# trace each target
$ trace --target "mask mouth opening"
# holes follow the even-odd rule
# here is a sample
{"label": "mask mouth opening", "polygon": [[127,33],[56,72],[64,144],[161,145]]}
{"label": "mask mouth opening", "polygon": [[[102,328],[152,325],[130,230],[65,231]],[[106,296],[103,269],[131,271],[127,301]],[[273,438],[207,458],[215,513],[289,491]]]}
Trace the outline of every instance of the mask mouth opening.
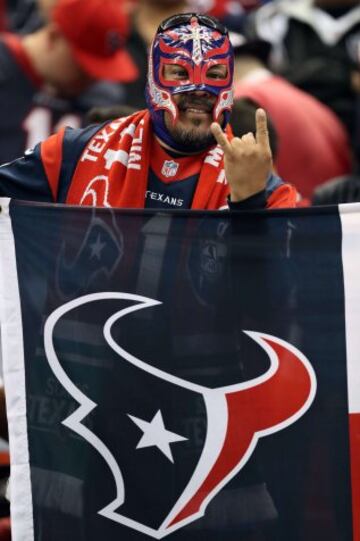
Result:
{"label": "mask mouth opening", "polygon": [[189,110],[195,110],[203,113],[212,114],[215,104],[215,100],[207,97],[201,97],[191,94],[193,93],[188,93],[188,95],[184,94],[183,96],[179,94],[179,98],[178,101],[177,106],[180,112],[185,112]]}

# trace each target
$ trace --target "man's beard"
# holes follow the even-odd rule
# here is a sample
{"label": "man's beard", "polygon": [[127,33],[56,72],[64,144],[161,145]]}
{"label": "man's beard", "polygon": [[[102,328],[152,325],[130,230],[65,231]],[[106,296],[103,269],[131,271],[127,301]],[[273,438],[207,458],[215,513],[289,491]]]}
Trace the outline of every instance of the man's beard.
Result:
{"label": "man's beard", "polygon": [[192,129],[185,129],[178,125],[172,125],[167,128],[172,137],[175,142],[183,147],[186,147],[193,152],[201,151],[216,143],[214,138],[210,131],[205,132],[201,132],[195,127]]}
{"label": "man's beard", "polygon": [[[202,151],[210,146],[213,146],[216,142],[210,130],[205,131],[198,128],[202,124],[202,120],[192,120],[193,128],[185,128],[178,124],[174,125],[171,121],[166,122],[166,126],[173,140],[178,144],[192,152]],[[214,103],[213,99],[200,98],[184,94],[178,102],[178,108],[180,112],[184,112],[191,107],[201,107],[206,113],[212,113]]]}

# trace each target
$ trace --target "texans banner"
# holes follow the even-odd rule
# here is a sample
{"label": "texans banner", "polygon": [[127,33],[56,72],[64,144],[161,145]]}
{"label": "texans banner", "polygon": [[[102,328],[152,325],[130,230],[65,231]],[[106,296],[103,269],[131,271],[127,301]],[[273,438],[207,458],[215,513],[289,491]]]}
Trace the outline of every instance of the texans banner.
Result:
{"label": "texans banner", "polygon": [[247,212],[212,212],[120,210],[25,203],[0,199],[0,312],[2,361],[6,395],[11,461],[10,494],[13,541],[148,541],[165,538],[176,541],[360,541],[360,204],[312,209]]}

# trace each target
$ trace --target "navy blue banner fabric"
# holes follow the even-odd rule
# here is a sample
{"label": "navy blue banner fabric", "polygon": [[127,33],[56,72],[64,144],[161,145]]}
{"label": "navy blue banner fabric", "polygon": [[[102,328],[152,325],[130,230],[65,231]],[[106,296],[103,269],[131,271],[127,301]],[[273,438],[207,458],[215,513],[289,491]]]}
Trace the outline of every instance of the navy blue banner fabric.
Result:
{"label": "navy blue banner fabric", "polygon": [[15,242],[22,317],[25,360],[27,423],[35,541],[142,541],[167,537],[175,541],[352,541],[352,528],[348,399],[347,394],[343,275],[341,257],[341,225],[337,209],[234,213],[128,211],[10,203],[10,213]]}

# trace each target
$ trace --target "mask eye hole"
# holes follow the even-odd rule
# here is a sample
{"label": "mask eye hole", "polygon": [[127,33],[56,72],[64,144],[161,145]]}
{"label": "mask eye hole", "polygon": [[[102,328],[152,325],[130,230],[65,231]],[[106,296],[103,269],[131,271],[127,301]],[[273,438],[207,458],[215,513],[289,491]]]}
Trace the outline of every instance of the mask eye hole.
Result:
{"label": "mask eye hole", "polygon": [[188,71],[184,66],[176,64],[167,64],[163,66],[163,76],[164,80],[169,81],[185,81],[189,79],[189,75]]}
{"label": "mask eye hole", "polygon": [[209,79],[220,80],[224,80],[227,78],[228,74],[228,70],[226,65],[214,65],[209,67],[206,73],[206,78]]}

